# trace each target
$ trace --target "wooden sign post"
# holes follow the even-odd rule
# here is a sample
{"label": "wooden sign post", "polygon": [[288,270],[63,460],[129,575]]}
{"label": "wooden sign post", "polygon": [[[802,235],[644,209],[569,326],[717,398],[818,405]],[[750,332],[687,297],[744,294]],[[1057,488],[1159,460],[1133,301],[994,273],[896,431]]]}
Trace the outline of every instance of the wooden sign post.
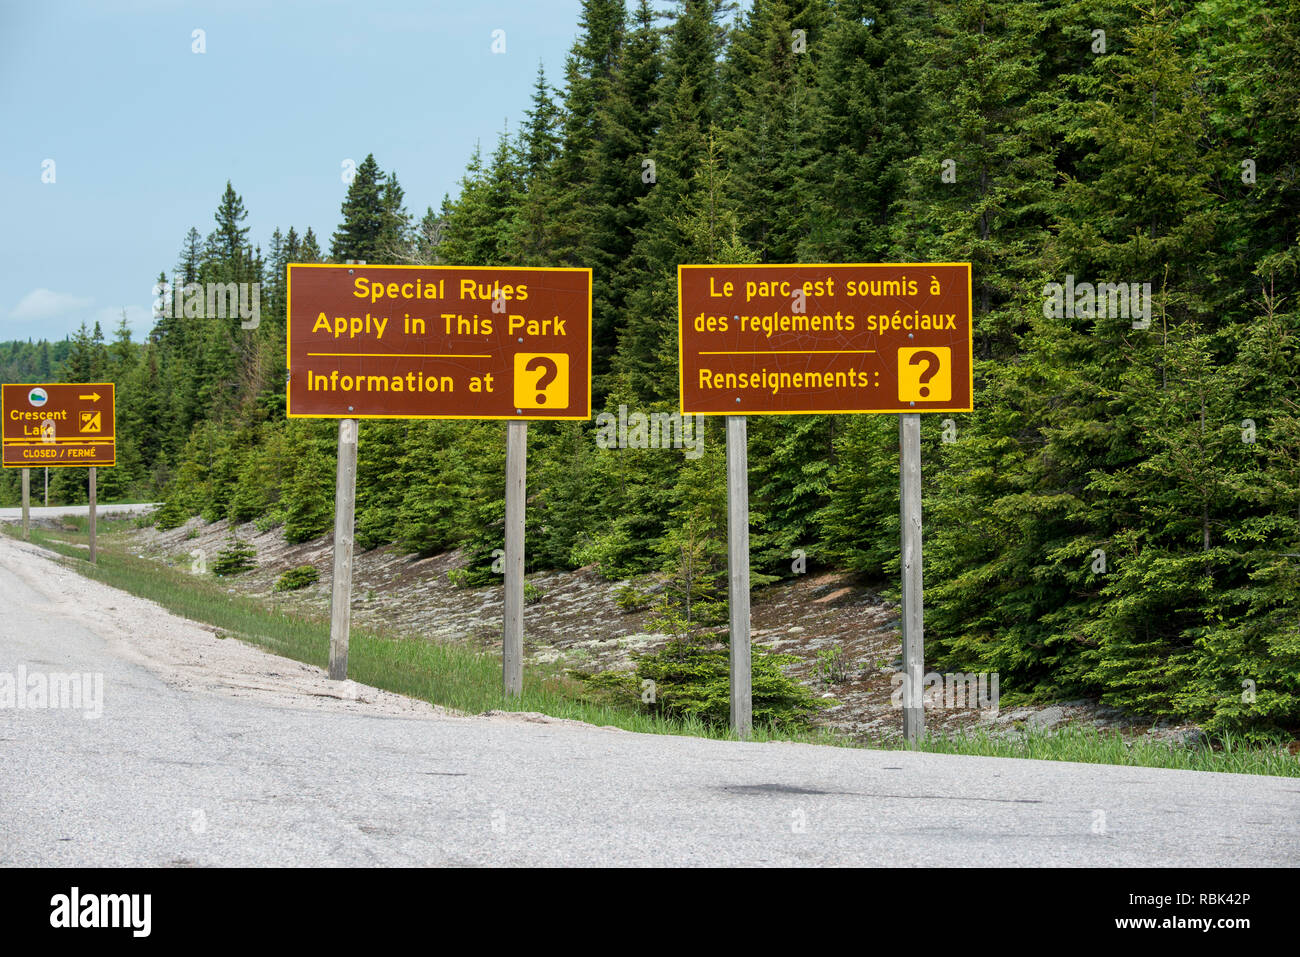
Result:
{"label": "wooden sign post", "polygon": [[731,727],[739,737],[748,738],[752,731],[752,680],[751,647],[748,490],[747,443],[747,420],[745,416],[729,415],[726,419],[726,443],[728,498],[728,561],[730,644],[729,652],[730,708]]}
{"label": "wooden sign post", "polygon": [[914,744],[924,736],[924,713],[920,697],[924,673],[921,477],[920,432],[920,415],[915,413],[899,414],[900,456],[900,521],[901,623],[904,677],[903,694],[903,731],[905,740]]}
{"label": "wooden sign post", "polygon": [[525,554],[524,542],[525,536],[527,422],[511,421],[507,426],[504,550],[504,613],[502,663],[504,692],[510,697],[522,695],[523,619]]}
{"label": "wooden sign post", "polygon": [[508,420],[505,539],[505,601],[502,652],[504,693],[510,697],[522,694],[526,424],[528,420],[590,419],[591,319],[591,269],[564,268],[351,265],[290,264],[288,268],[288,377],[286,411],[290,418],[341,418],[336,496],[335,571],[331,633],[330,678],[346,678],[356,461],[356,423],[363,418]]}
{"label": "wooden sign post", "polygon": [[336,474],[336,486],[330,640],[328,669],[330,679],[341,681],[347,679],[350,627],[350,611],[355,524],[354,520],[358,438],[358,420],[345,418],[339,421]]}
{"label": "wooden sign post", "polygon": [[732,725],[739,735],[750,733],[751,700],[745,416],[757,414],[898,413],[900,417],[900,495],[904,665],[903,726],[905,739],[914,744],[925,733],[921,696],[923,677],[920,413],[971,411],[973,395],[971,268],[969,263],[913,263],[909,264],[679,265],[679,370],[682,413],[727,416]]}
{"label": "wooden sign post", "polygon": [[22,536],[24,541],[30,540],[29,520],[30,498],[30,469],[23,467],[21,475],[22,507]]}
{"label": "wooden sign post", "polygon": [[89,467],[88,488],[89,505],[88,510],[88,531],[89,561],[93,564],[97,562],[97,471],[96,466]]}

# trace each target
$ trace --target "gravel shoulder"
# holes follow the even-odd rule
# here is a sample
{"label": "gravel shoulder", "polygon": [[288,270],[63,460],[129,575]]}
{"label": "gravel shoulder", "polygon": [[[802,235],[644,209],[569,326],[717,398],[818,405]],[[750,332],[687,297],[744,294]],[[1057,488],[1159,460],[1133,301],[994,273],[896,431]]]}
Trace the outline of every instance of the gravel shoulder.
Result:
{"label": "gravel shoulder", "polygon": [[[274,707],[364,715],[426,719],[472,719],[507,723],[596,729],[589,723],[531,712],[490,711],[474,716],[351,680],[332,682],[324,669],[285,657],[224,635],[221,629],[177,616],[154,603],[87,578],[59,564],[60,555],[35,545],[0,536],[0,562],[46,601],[48,611],[103,637],[113,655],[148,669],[173,689],[223,695]],[[606,727],[598,729],[625,734],[621,728]]]}
{"label": "gravel shoulder", "polygon": [[351,681],[334,683],[321,668],[278,656],[231,638],[220,637],[220,630],[179,617],[157,605],[82,576],[58,563],[56,554],[32,544],[0,536],[0,561],[46,602],[48,612],[104,637],[113,655],[148,668],[173,689],[220,694],[273,706],[419,718],[440,718],[452,713],[438,706]]}

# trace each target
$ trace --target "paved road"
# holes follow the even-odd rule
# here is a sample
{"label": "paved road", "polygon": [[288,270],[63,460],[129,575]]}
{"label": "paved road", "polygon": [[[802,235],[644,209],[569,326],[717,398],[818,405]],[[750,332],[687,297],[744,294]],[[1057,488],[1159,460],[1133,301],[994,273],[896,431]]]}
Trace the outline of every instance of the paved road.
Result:
{"label": "paved road", "polygon": [[[71,506],[30,506],[29,511],[29,519],[35,521],[70,516],[88,516],[89,509],[88,505],[73,505]],[[97,504],[97,516],[140,514],[160,506],[148,503],[143,504]],[[13,508],[0,508],[0,521],[21,521],[23,511],[20,506]]]}
{"label": "paved road", "polygon": [[397,718],[268,706],[226,695],[178,688],[129,658],[40,587],[30,564],[44,561],[11,545],[0,554],[0,681],[19,670],[101,672],[104,684],[101,718],[89,720],[79,711],[0,707],[0,865],[524,864],[529,865],[1294,865],[1300,852],[1300,780],[925,754],[709,741],[480,718]]}

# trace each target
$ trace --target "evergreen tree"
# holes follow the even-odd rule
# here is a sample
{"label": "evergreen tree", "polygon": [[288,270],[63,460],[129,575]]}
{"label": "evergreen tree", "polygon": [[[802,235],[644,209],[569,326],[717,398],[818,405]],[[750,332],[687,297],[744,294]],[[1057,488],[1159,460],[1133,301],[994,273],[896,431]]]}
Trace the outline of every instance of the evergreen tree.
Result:
{"label": "evergreen tree", "polygon": [[343,220],[331,241],[331,260],[341,263],[350,260],[369,262],[381,262],[381,243],[387,233],[391,235],[394,211],[385,205],[386,181],[372,153],[368,155],[356,169],[341,209]]}
{"label": "evergreen tree", "polygon": [[102,337],[97,322],[93,336],[84,321],[70,339],[71,349],[60,370],[59,376],[62,381],[77,382],[88,382],[97,381],[96,376],[101,364],[97,355],[97,341],[102,344]]}
{"label": "evergreen tree", "polygon": [[[915,89],[917,65],[917,23],[904,0],[841,0],[831,7],[831,17],[806,54],[817,64],[816,85],[809,94],[809,116],[805,126],[812,142],[795,171],[796,193],[806,205],[804,236],[797,241],[798,262],[883,262],[891,260],[891,209],[903,194],[909,179],[904,161],[916,151],[919,93]],[[793,224],[795,211],[788,211],[787,222]]]}
{"label": "evergreen tree", "polygon": [[[721,0],[685,0],[670,30],[658,100],[661,118],[651,157],[656,163],[657,183],[642,201],[646,222],[631,256],[626,325],[612,366],[615,373],[624,376],[636,396],[646,402],[669,398],[675,385],[676,263],[746,260],[712,258],[739,245],[739,237],[728,236],[720,220],[730,202],[718,189],[725,176],[720,147],[708,138],[717,109],[718,61],[725,33],[718,21],[722,11]],[[706,214],[714,220],[705,248],[691,247],[682,232],[682,210],[692,204],[697,175],[707,162],[715,197]]]}
{"label": "evergreen tree", "polygon": [[547,82],[543,65],[539,62],[530,109],[525,113],[523,159],[525,174],[530,181],[552,163],[559,153],[560,142],[558,133],[561,115],[551,95],[552,91]]}
{"label": "evergreen tree", "polygon": [[336,456],[331,438],[335,430],[319,423],[290,422],[287,442],[288,456],[293,465],[282,490],[279,513],[283,516],[283,529],[286,540],[291,543],[301,543],[326,533],[333,527]]}
{"label": "evergreen tree", "polygon": [[217,258],[221,259],[232,272],[246,272],[249,258],[248,228],[240,225],[247,216],[242,199],[236,194],[230,181],[227,181],[226,188],[215,215],[217,226],[214,253]]}
{"label": "evergreen tree", "polygon": [[727,155],[732,158],[731,181],[741,205],[741,237],[758,252],[761,262],[793,262],[800,237],[808,231],[808,198],[798,172],[816,152],[810,144],[816,72],[813,51],[819,49],[826,10],[823,4],[801,0],[756,0],[729,43],[724,85]]}
{"label": "evergreen tree", "polygon": [[[973,261],[977,392],[973,413],[923,419],[928,659],[938,669],[999,671],[1005,694],[1096,696],[1116,705],[1257,737],[1300,728],[1300,374],[1296,362],[1300,331],[1299,0],[1029,0],[754,0],[729,29],[724,0],[680,0],[661,29],[649,1],[584,0],[559,104],[540,67],[518,135],[503,132],[488,156],[476,148],[458,189],[411,226],[401,185],[368,155],[348,191],[330,251],[337,260],[593,267],[595,406],[625,420],[677,408],[677,263]],[[142,346],[120,324],[111,346],[88,324],[61,342],[0,343],[0,373],[10,380],[107,379],[119,385],[119,466],[100,482],[105,494],[166,496],[162,525],[194,515],[283,524],[293,543],[328,533],[333,517],[334,425],[283,420],[285,265],[323,259],[314,232],[274,231],[265,258],[250,242],[243,203],[228,182],[207,240],[189,229],[172,279],[185,283],[263,282],[263,320],[254,331],[200,309],[158,321]],[[667,587],[666,623],[709,618],[725,557],[725,476],[721,422],[710,419],[699,459],[639,442],[607,449],[608,420],[595,425],[555,422],[531,426],[529,568],[593,565],[608,577],[653,574]],[[898,563],[898,426],[894,416],[753,417],[750,428],[752,581],[787,572],[795,548],[813,562],[893,579]],[[359,457],[357,542],[431,553],[460,548],[471,584],[499,583],[491,564],[502,543],[504,441],[499,422],[365,422]],[[1047,283],[1150,283],[1153,296],[1116,315],[1117,291],[1056,305]],[[57,470],[54,499],[85,501],[85,470]],[[0,501],[16,501],[13,470],[0,474]]]}
{"label": "evergreen tree", "polygon": [[298,261],[305,263],[318,263],[322,261],[321,251],[313,230],[309,227],[303,237]]}
{"label": "evergreen tree", "polygon": [[659,35],[647,0],[639,0],[625,39],[608,99],[599,107],[595,125],[599,132],[593,164],[594,208],[581,257],[593,270],[593,375],[596,381],[595,396],[603,398],[625,318],[629,288],[635,281],[631,262],[637,237],[646,223],[642,200],[656,184],[658,175],[651,152],[656,129],[657,87],[662,71]]}
{"label": "evergreen tree", "polygon": [[403,205],[404,191],[398,182],[396,174],[391,172],[384,181],[381,190],[381,228],[376,243],[375,254],[379,262],[392,263],[405,261],[409,257],[410,235],[410,217]]}
{"label": "evergreen tree", "polygon": [[198,281],[200,265],[204,256],[202,238],[196,228],[191,227],[186,235],[181,257],[176,266],[176,282],[181,286]]}

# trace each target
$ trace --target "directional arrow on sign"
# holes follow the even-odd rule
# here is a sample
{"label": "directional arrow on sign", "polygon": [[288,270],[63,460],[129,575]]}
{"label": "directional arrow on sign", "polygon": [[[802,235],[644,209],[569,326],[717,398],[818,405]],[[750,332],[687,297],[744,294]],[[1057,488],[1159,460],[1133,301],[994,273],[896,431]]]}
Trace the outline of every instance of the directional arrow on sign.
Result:
{"label": "directional arrow on sign", "polygon": [[89,395],[79,395],[79,400],[87,400],[95,402],[99,402],[100,396],[97,392],[95,392]]}

